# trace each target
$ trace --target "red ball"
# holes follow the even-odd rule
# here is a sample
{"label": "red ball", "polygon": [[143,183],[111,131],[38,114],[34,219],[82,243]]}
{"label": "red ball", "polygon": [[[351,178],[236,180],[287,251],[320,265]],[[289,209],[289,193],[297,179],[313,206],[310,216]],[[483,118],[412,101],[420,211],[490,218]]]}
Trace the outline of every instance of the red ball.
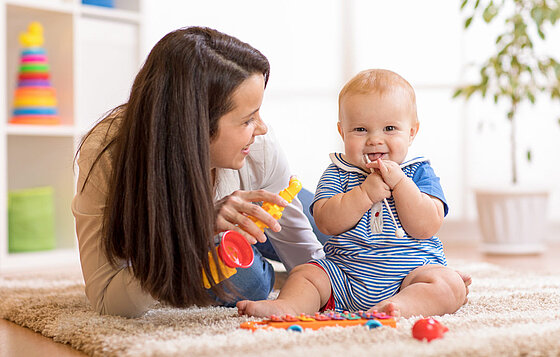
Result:
{"label": "red ball", "polygon": [[412,328],[412,336],[420,341],[425,339],[429,342],[434,339],[441,338],[443,337],[444,333],[448,331],[448,328],[440,323],[440,322],[430,317],[428,318],[424,318],[416,321]]}

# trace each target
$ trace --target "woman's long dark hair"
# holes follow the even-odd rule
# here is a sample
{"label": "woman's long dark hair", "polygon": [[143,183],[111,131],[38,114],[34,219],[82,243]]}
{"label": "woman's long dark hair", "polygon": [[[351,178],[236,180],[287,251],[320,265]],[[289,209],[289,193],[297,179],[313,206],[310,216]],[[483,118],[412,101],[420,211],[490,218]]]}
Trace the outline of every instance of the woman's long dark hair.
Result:
{"label": "woman's long dark hair", "polygon": [[[192,27],[177,30],[166,35],[153,48],[135,79],[128,102],[108,115],[104,120],[114,120],[117,116],[120,122],[116,135],[101,152],[97,159],[109,149],[113,161],[113,172],[105,210],[102,243],[109,261],[116,266],[123,261],[127,262],[143,288],[158,300],[178,307],[209,304],[210,300],[203,283],[203,270],[210,277],[208,251],[217,257],[212,237],[216,234],[212,178],[210,164],[210,143],[217,133],[219,118],[233,109],[232,94],[241,83],[255,73],[263,74],[266,84],[269,74],[269,62],[259,51],[235,38],[208,28]],[[213,291],[220,297],[226,296],[223,289],[211,282]]]}

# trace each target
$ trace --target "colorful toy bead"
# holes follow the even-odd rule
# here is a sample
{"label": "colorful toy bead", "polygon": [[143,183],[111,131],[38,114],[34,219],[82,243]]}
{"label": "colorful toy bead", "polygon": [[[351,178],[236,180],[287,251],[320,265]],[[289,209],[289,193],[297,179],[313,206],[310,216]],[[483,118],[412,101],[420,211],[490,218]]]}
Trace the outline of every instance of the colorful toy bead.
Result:
{"label": "colorful toy bead", "polygon": [[382,325],[378,320],[369,320],[365,323],[365,327],[366,326],[371,329],[379,327],[383,326]]}

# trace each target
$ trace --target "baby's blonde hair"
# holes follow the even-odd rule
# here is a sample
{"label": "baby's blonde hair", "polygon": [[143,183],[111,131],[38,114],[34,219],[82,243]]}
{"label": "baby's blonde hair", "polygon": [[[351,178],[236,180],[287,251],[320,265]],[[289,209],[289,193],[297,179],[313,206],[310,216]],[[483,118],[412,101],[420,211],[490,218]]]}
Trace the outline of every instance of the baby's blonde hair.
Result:
{"label": "baby's blonde hair", "polygon": [[369,69],[360,72],[346,83],[340,92],[338,101],[339,107],[339,122],[341,119],[340,111],[342,100],[345,96],[352,94],[376,94],[381,96],[388,95],[404,95],[408,97],[411,111],[415,120],[418,121],[417,114],[415,92],[409,82],[396,73],[389,70],[381,69]]}

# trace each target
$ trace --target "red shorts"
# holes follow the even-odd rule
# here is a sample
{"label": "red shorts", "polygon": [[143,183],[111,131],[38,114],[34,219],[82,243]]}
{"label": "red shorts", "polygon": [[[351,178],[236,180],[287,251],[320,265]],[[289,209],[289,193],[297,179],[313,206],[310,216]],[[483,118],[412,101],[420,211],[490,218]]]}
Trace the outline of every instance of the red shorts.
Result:
{"label": "red shorts", "polygon": [[[331,293],[329,298],[326,304],[322,307],[321,306],[320,312],[323,312],[327,310],[333,310],[335,309],[335,305],[334,298],[332,291],[332,287],[331,289]],[[318,264],[313,262],[309,262],[308,264],[311,264],[316,266],[322,269],[328,275],[324,268]]]}

